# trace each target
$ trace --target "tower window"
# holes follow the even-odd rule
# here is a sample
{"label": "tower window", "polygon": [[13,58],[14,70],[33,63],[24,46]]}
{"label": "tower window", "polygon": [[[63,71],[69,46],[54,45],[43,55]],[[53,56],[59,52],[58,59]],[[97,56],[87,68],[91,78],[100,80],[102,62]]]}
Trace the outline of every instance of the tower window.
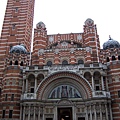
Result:
{"label": "tower window", "polygon": [[16,6],[15,11],[16,12],[18,12],[18,8]]}
{"label": "tower window", "polygon": [[16,59],[15,64],[16,65],[18,65],[18,61]]}
{"label": "tower window", "polygon": [[12,94],[11,97],[11,101],[14,101],[14,94]]}
{"label": "tower window", "polygon": [[20,64],[20,66],[23,66],[23,60]]}
{"label": "tower window", "polygon": [[10,61],[10,65],[12,65],[12,61]]}
{"label": "tower window", "polygon": [[112,56],[112,61],[116,60],[115,56]]}
{"label": "tower window", "polygon": [[63,60],[65,61],[62,61],[62,65],[68,65],[68,61],[67,60]]}
{"label": "tower window", "polygon": [[118,60],[120,60],[120,54],[118,57]]}
{"label": "tower window", "polygon": [[5,110],[3,110],[2,114],[2,118],[5,118]]}
{"label": "tower window", "polygon": [[110,61],[108,56],[106,60],[108,63]]}
{"label": "tower window", "polygon": [[118,96],[120,99],[120,89],[118,92]]}
{"label": "tower window", "polygon": [[12,27],[13,31],[15,28],[15,24],[13,24]]}
{"label": "tower window", "polygon": [[13,110],[9,110],[9,118],[12,118]]}
{"label": "tower window", "polygon": [[1,87],[0,89],[0,97],[1,95]]}
{"label": "tower window", "polygon": [[7,101],[7,97],[8,95],[6,93],[5,97],[5,101]]}
{"label": "tower window", "polygon": [[50,62],[49,60],[47,63],[47,66],[51,66],[52,64],[51,60]]}

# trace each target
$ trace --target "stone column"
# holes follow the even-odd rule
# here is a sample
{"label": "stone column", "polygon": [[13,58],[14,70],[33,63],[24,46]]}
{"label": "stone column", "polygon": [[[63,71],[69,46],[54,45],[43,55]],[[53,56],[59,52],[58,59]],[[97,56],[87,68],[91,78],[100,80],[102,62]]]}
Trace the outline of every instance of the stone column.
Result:
{"label": "stone column", "polygon": [[25,106],[23,106],[23,120],[25,120]]}
{"label": "stone column", "polygon": [[35,113],[36,115],[35,110],[35,105],[34,108],[34,118],[33,116],[34,120],[35,120]]}
{"label": "stone column", "polygon": [[91,104],[90,106],[90,120],[92,120],[92,115],[91,108]]}
{"label": "stone column", "polygon": [[26,94],[28,91],[28,79],[26,79]]}
{"label": "stone column", "polygon": [[99,105],[100,109],[100,120],[102,120],[102,115],[101,104]]}
{"label": "stone column", "polygon": [[58,116],[57,113],[57,107],[55,107],[54,110],[54,120],[55,120],[59,119],[56,117]]}
{"label": "stone column", "polygon": [[39,107],[38,118],[38,120],[40,120],[40,105]]}
{"label": "stone column", "polygon": [[92,74],[92,85],[94,91],[94,79]]}
{"label": "stone column", "polygon": [[85,120],[88,120],[88,114],[87,107],[86,105],[85,110],[86,115]]}
{"label": "stone column", "polygon": [[[22,120],[22,115],[23,117],[22,112],[22,105],[20,105],[20,120]],[[23,112],[23,114],[24,114],[24,113]]]}
{"label": "stone column", "polygon": [[95,120],[97,120],[96,111],[96,105],[94,105],[94,114]]}
{"label": "stone column", "polygon": [[75,113],[75,107],[73,105],[72,109],[73,107],[73,120],[76,120],[76,113],[75,115],[76,111]]}
{"label": "stone column", "polygon": [[22,92],[23,94],[25,92],[25,88],[24,90],[25,86],[25,79],[23,79],[23,81]]}
{"label": "stone column", "polygon": [[101,75],[101,78],[102,90],[105,90],[104,87],[103,75]]}
{"label": "stone column", "polygon": [[108,113],[107,106],[107,102],[105,105],[106,116],[106,120],[108,120]]}
{"label": "stone column", "polygon": [[30,120],[30,107],[29,105],[28,116],[28,120]]}
{"label": "stone column", "polygon": [[35,75],[35,81],[34,92],[34,94],[37,88],[37,75]]}
{"label": "stone column", "polygon": [[112,114],[111,103],[109,103],[109,107],[110,113],[110,120],[113,120]]}

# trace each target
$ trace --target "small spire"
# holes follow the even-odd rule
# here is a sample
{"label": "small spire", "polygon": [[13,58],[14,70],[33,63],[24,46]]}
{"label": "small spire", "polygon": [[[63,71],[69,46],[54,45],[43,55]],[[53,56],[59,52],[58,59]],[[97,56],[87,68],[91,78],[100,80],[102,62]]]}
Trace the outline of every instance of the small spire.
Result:
{"label": "small spire", "polygon": [[109,34],[109,40],[111,40],[111,36]]}

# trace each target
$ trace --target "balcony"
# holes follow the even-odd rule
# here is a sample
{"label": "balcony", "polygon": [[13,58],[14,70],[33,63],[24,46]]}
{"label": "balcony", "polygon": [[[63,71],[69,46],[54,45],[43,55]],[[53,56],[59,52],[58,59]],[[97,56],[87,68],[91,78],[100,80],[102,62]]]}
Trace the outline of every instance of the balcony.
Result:
{"label": "balcony", "polygon": [[25,94],[21,95],[21,100],[31,100],[36,99],[36,93],[23,93]]}
{"label": "balcony", "polygon": [[94,98],[98,98],[97,97],[99,98],[104,97],[110,98],[110,92],[102,91],[94,91],[92,94]]}

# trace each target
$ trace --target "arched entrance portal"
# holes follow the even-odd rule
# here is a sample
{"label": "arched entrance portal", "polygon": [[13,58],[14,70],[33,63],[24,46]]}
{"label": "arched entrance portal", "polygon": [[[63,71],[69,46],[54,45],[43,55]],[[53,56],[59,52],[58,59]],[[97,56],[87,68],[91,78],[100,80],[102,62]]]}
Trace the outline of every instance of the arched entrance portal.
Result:
{"label": "arched entrance portal", "polygon": [[58,108],[58,120],[72,120],[72,107],[67,107],[65,108]]}

